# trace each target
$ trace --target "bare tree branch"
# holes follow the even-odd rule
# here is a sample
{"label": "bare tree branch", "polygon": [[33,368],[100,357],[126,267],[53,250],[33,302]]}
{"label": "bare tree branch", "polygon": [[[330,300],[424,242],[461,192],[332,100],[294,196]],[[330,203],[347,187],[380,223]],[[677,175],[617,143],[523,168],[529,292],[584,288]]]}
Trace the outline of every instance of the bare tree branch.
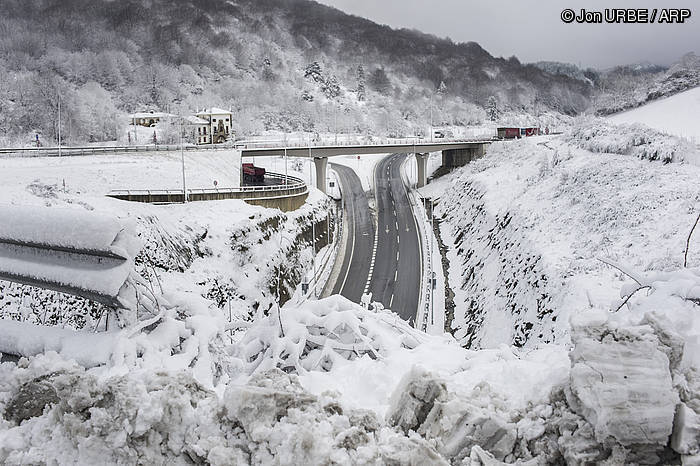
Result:
{"label": "bare tree branch", "polygon": [[700,215],[699,213],[697,217],[693,226],[691,229],[689,234],[687,238],[685,251],[684,254],[684,268],[687,267],[687,259],[690,243],[691,238],[695,229],[700,221]]}
{"label": "bare tree branch", "polygon": [[608,259],[598,257],[597,259],[605,264],[610,266],[618,270],[636,282],[640,287],[645,285],[641,282],[644,281],[633,272],[628,270],[623,266],[612,261]]}
{"label": "bare tree branch", "polygon": [[625,306],[632,297],[633,296],[639,291],[643,289],[651,289],[651,286],[647,285],[645,285],[639,287],[632,292],[630,294],[626,296],[622,303],[616,308],[614,312],[617,312]]}

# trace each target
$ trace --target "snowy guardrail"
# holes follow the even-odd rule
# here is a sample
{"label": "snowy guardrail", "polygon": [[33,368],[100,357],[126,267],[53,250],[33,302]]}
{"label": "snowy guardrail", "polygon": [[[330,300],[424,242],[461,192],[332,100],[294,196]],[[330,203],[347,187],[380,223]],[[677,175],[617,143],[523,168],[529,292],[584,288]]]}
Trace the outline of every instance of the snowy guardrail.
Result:
{"label": "snowy guardrail", "polygon": [[117,219],[78,209],[68,209],[22,206],[0,206],[0,279],[76,295],[116,308],[121,306],[119,295],[133,267],[133,259],[140,249],[140,244]]}
{"label": "snowy guardrail", "polygon": [[238,142],[234,144],[234,148],[243,150],[262,149],[293,148],[318,148],[341,147],[351,147],[405,145],[418,145],[452,143],[465,143],[490,141],[493,135],[487,135],[483,137],[461,138],[437,138],[432,140],[424,138],[379,138],[348,140],[334,142],[328,141],[290,141]]}
{"label": "snowy guardrail", "polygon": [[[281,197],[296,196],[308,192],[308,187],[302,179],[277,173],[268,172],[265,176],[278,180],[280,184],[257,186],[246,186],[227,188],[187,188],[187,199],[191,201],[233,199],[256,199],[262,197]],[[127,190],[112,190],[106,196],[122,200],[159,204],[180,203],[184,202],[183,189]]]}
{"label": "snowy guardrail", "polygon": [[398,138],[363,137],[347,138],[339,140],[315,140],[243,141],[214,144],[199,145],[191,144],[182,145],[176,144],[122,145],[116,146],[83,146],[73,147],[65,146],[43,147],[26,147],[0,148],[0,155],[31,157],[84,156],[111,153],[174,151],[227,150],[237,150],[275,148],[307,148],[365,146],[370,146],[426,144],[482,142],[486,139],[490,139],[494,135],[485,133],[482,137],[458,138]]}
{"label": "snowy guardrail", "polygon": [[[14,148],[0,148],[0,155],[31,157],[83,156],[109,153],[175,151],[181,151],[181,145],[168,145],[154,144],[152,145],[105,146],[67,147],[61,147],[60,152],[58,147],[36,147]],[[216,145],[186,145],[182,146],[182,150],[188,151],[211,150],[232,150],[235,148],[230,144],[218,144]]]}

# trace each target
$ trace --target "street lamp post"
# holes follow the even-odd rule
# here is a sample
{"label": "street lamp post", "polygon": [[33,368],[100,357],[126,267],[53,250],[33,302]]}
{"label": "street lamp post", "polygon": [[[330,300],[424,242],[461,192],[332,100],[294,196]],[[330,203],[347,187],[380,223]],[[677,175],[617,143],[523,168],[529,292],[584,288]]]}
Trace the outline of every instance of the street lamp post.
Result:
{"label": "street lamp post", "polygon": [[430,99],[430,141],[433,142],[433,137],[434,133],[433,128],[433,95],[431,92]]}
{"label": "street lamp post", "polygon": [[182,117],[180,114],[179,119],[179,138],[181,154],[182,179],[183,191],[183,202],[187,204],[188,198],[186,188],[185,164],[184,152],[184,148],[182,134]]}
{"label": "street lamp post", "polygon": [[61,101],[60,92],[58,95],[58,152],[59,158],[61,155]]}

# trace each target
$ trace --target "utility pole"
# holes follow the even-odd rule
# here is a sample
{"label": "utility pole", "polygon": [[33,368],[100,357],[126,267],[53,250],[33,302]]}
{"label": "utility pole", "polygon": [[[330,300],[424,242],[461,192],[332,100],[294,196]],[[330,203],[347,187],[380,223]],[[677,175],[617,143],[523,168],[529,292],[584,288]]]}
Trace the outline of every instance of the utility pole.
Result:
{"label": "utility pole", "polygon": [[58,93],[58,152],[59,158],[61,155],[61,100],[60,93]]}
{"label": "utility pole", "polygon": [[186,188],[185,165],[184,148],[182,136],[182,117],[180,114],[179,120],[179,124],[180,130],[179,132],[180,138],[181,160],[182,172],[183,198],[183,202],[186,203],[188,202],[188,198]]}
{"label": "utility pole", "polygon": [[315,258],[316,260],[315,239],[315,217],[312,221],[312,253],[313,251],[312,258],[313,265],[314,287],[314,297],[317,298],[317,282],[316,269],[316,265]]}
{"label": "utility pole", "polygon": [[288,168],[287,149],[286,144],[285,142],[284,157],[284,165],[285,185],[288,185]]}
{"label": "utility pole", "polygon": [[435,280],[435,273],[433,270],[433,261],[434,253],[433,255],[434,245],[434,202],[431,196],[431,231],[430,235],[431,241],[430,253],[431,255],[430,259],[431,269],[430,283],[431,289],[431,325],[434,325],[434,302]]}
{"label": "utility pole", "polygon": [[433,126],[433,95],[431,92],[430,99],[430,141],[433,142],[433,133],[434,135]]}
{"label": "utility pole", "polygon": [[335,145],[339,144],[338,143],[338,138],[337,119],[337,105],[335,105],[334,108],[334,121],[335,141]]}

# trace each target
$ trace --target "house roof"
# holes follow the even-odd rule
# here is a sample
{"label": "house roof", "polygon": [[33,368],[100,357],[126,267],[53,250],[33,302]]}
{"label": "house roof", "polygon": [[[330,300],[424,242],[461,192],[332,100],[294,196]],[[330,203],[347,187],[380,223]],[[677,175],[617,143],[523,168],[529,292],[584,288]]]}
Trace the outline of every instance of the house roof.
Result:
{"label": "house roof", "polygon": [[138,112],[129,115],[129,118],[151,118],[155,117],[158,118],[162,118],[175,117],[175,115],[167,113],[161,112]]}
{"label": "house roof", "polygon": [[212,107],[212,108],[205,109],[197,113],[198,117],[200,115],[214,115],[231,114],[231,112],[230,111],[221,109],[216,107]]}
{"label": "house roof", "polygon": [[196,125],[206,125],[210,123],[208,121],[203,119],[196,116],[188,116],[184,118],[188,123]]}

